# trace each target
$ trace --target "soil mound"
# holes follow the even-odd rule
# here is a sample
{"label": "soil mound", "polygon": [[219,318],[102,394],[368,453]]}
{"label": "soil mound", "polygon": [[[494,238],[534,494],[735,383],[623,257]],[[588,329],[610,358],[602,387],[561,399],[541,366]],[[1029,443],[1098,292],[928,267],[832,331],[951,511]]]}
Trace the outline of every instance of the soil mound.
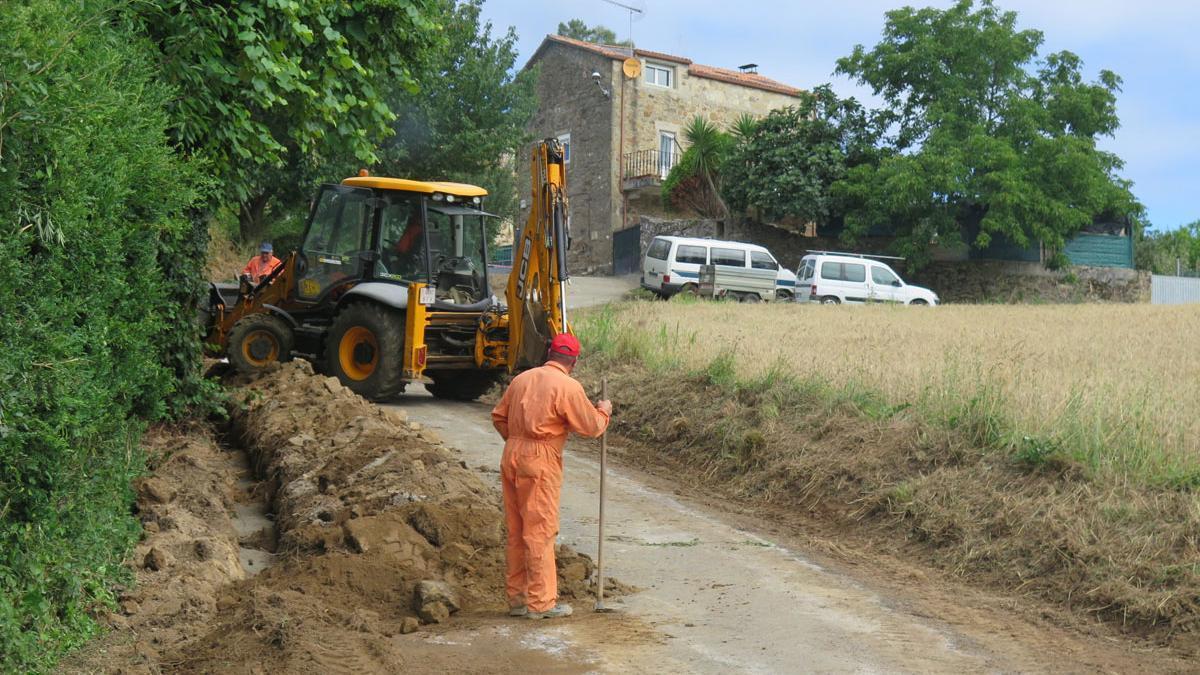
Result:
{"label": "soil mound", "polygon": [[[429,430],[407,420],[402,412],[382,410],[343,387],[333,378],[315,377],[309,364],[298,360],[255,378],[236,378],[229,436],[246,451],[259,484],[239,487],[236,466],[210,433],[182,443],[167,433],[151,437],[158,470],[139,484],[139,507],[148,535],[135,553],[138,587],[120,598],[129,611],[109,618],[116,630],[65,669],[123,672],[399,672],[431,669],[408,635],[425,625],[453,621],[453,615],[505,612],[503,515],[498,490],[486,484]],[[272,565],[252,577],[239,562],[239,537],[229,515],[239,510],[239,490],[265,498],[274,521]],[[591,603],[592,560],[563,546],[558,555],[560,596],[581,606]],[[606,593],[624,590],[615,581]]]}

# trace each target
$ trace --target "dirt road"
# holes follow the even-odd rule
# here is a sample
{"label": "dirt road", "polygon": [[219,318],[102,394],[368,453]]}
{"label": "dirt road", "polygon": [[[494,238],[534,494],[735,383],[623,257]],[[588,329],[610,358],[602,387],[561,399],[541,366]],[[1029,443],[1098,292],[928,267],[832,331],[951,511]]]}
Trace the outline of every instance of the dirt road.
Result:
{"label": "dirt road", "polygon": [[[896,608],[901,604],[842,574],[835,573],[768,539],[730,524],[726,518],[664,490],[651,487],[629,470],[611,470],[605,564],[610,574],[642,590],[622,600],[622,614],[594,615],[582,606],[583,615],[560,623],[500,622],[471,629],[466,637],[434,636],[434,640],[502,641],[512,634],[520,645],[589,669],[670,672],[833,672],[1025,670],[1039,662],[1027,644],[1000,651],[979,646],[989,642]],[[487,405],[435,401],[417,386],[398,402],[413,419],[437,430],[470,466],[486,470],[493,481],[502,444],[490,426]],[[596,547],[598,463],[589,455],[567,449],[560,541],[594,556]],[[618,628],[636,633],[638,639],[611,639]]]}

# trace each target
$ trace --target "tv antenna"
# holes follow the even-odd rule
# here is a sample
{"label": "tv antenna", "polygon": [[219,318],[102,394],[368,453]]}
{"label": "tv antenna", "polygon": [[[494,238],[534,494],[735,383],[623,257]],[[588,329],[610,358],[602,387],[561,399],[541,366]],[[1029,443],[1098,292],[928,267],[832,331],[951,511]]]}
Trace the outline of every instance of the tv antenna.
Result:
{"label": "tv antenna", "polygon": [[629,15],[629,30],[628,34],[629,46],[629,53],[632,58],[634,51],[632,32],[632,25],[634,21],[643,18],[645,11],[645,0],[627,0],[627,3],[616,0],[603,0],[604,2],[627,10]]}

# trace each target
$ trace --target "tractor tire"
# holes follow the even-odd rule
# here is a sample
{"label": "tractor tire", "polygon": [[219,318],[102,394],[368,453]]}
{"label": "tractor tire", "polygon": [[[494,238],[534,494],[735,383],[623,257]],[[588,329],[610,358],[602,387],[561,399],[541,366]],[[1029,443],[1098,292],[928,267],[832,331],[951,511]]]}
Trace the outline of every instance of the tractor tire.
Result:
{"label": "tractor tire", "polygon": [[403,388],[403,368],[404,314],[373,303],[358,302],[350,305],[337,314],[326,337],[325,371],[338,378],[341,383],[356,393],[370,400],[385,400],[401,392]]}
{"label": "tractor tire", "polygon": [[294,342],[294,335],[289,325],[279,317],[261,313],[248,315],[236,323],[229,333],[227,354],[232,365],[241,373],[255,373],[264,371],[269,365],[290,360]]}
{"label": "tractor tire", "polygon": [[495,372],[451,370],[426,373],[434,381],[426,385],[426,389],[436,398],[460,401],[473,401],[485,394],[500,380],[500,374]]}

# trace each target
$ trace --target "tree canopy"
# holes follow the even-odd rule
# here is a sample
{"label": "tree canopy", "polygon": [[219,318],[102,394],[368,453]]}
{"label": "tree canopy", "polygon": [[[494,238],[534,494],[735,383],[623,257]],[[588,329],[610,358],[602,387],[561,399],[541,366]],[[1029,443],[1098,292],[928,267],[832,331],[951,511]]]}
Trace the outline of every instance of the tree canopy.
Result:
{"label": "tree canopy", "polygon": [[869,49],[860,45],[838,62],[837,71],[866,85],[885,102],[877,120],[888,130],[881,161],[856,166],[832,188],[836,197],[847,204],[846,225],[852,236],[884,223],[895,230],[900,251],[921,261],[931,241],[956,241],[965,232],[969,242],[982,248],[999,234],[1019,245],[1040,241],[1051,249],[1061,249],[1067,239],[1099,215],[1126,215],[1140,210],[1127,182],[1115,175],[1122,165],[1120,158],[1097,147],[1097,138],[1114,134],[1119,124],[1115,103],[1121,80],[1111,71],[1101,70],[1096,81],[1084,81],[1080,57],[1065,51],[1038,57],[1044,36],[1038,30],[1018,30],[1016,13],[998,10],[990,0],[961,0],[947,10],[902,8],[887,13],[882,42]]}
{"label": "tree canopy", "polygon": [[764,118],[742,125],[740,139],[724,167],[725,192],[732,208],[741,211],[753,210],[759,217],[772,220],[795,219],[802,223],[812,222],[824,227],[839,218],[843,210],[831,193],[831,185],[845,177],[849,169],[876,159],[875,132],[864,109],[854,99],[841,99],[826,85],[802,95],[797,105],[772,111]]}
{"label": "tree canopy", "polygon": [[557,30],[558,35],[593,43],[605,45],[632,46],[632,42],[628,40],[618,41],[614,31],[602,25],[590,26],[580,19],[572,19],[565,23],[559,22]]}
{"label": "tree canopy", "polygon": [[527,140],[526,126],[536,107],[536,72],[529,70],[516,71],[517,35],[512,27],[499,36],[492,35],[493,25],[480,21],[482,0],[471,0],[459,3],[447,2],[444,41],[415,77],[421,88],[416,91],[400,90],[393,93],[388,103],[398,117],[393,124],[394,135],[382,144],[377,169],[384,174],[466,182],[483,186],[489,191],[488,209],[502,215],[516,215],[517,193],[512,159]]}
{"label": "tree canopy", "polygon": [[209,3],[196,0],[159,0],[136,4],[146,32],[161,53],[161,78],[178,92],[170,104],[173,138],[188,152],[206,161],[220,189],[219,197],[238,205],[243,239],[260,234],[264,211],[271,198],[300,189],[305,195],[311,186],[299,187],[317,164],[375,162],[378,143],[389,134],[396,117],[387,100],[394,89],[416,89],[415,73],[436,51],[442,38],[436,21],[440,5],[434,0],[361,0],[353,3],[328,0],[279,0],[272,2]]}

